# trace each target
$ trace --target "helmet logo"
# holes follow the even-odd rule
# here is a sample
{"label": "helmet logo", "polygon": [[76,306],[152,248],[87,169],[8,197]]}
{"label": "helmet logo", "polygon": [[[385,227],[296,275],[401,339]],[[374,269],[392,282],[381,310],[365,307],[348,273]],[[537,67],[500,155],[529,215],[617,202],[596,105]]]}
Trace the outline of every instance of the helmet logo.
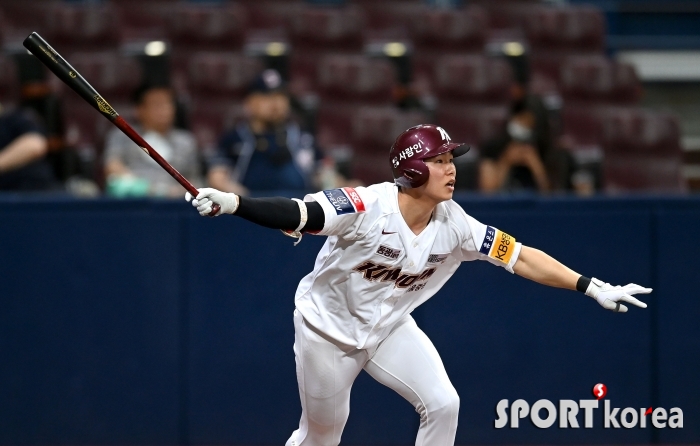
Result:
{"label": "helmet logo", "polygon": [[442,140],[446,141],[450,141],[451,139],[445,130],[441,127],[437,126],[437,128],[441,135]]}
{"label": "helmet logo", "polygon": [[423,148],[423,144],[420,140],[419,142],[413,145],[408,147],[400,152],[398,156],[393,158],[392,162],[394,167],[398,167],[399,163],[399,160],[404,160],[414,156],[415,153],[419,153],[423,151],[422,146]]}

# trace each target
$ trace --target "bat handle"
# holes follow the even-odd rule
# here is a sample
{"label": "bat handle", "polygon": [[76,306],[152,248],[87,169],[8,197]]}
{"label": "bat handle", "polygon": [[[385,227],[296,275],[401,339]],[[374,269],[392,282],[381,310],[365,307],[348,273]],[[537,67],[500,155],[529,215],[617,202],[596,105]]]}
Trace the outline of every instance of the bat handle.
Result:
{"label": "bat handle", "polygon": [[221,209],[219,204],[217,203],[213,203],[212,209],[210,213],[207,215],[210,217],[214,217],[220,210]]}

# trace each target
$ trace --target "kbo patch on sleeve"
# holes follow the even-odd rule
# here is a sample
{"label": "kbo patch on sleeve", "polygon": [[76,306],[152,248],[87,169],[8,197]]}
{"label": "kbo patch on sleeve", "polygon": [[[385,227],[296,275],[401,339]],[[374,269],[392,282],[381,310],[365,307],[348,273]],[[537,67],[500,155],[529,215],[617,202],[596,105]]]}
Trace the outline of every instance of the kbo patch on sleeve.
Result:
{"label": "kbo patch on sleeve", "polygon": [[359,195],[354,188],[347,187],[322,191],[336,211],[338,215],[360,212],[365,212],[365,207],[363,202]]}
{"label": "kbo patch on sleeve", "polygon": [[486,235],[479,251],[484,254],[505,264],[508,264],[515,250],[516,239],[513,237],[497,229],[487,225]]}

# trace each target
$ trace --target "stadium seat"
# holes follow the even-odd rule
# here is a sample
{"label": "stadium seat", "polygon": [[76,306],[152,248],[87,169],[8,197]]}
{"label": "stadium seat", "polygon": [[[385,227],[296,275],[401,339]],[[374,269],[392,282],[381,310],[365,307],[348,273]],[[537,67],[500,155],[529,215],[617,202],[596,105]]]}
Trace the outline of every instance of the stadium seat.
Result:
{"label": "stadium seat", "polygon": [[568,141],[567,148],[575,153],[588,151],[593,152],[597,148],[603,148],[603,180],[605,190],[611,192],[636,191],[675,192],[683,190],[681,173],[682,157],[678,119],[670,113],[655,112],[633,107],[568,106],[563,109],[564,138]]}
{"label": "stadium seat", "polygon": [[606,154],[626,154],[632,157],[643,155],[649,155],[673,157],[680,157],[682,153],[680,145],[680,132],[678,118],[670,113],[651,111],[639,108],[615,107],[617,108],[607,108],[602,116],[602,132]]}
{"label": "stadium seat", "polygon": [[10,24],[5,17],[5,15],[1,9],[0,10],[0,44],[1,46],[4,41],[5,37],[5,35],[8,31]]}
{"label": "stadium seat", "polygon": [[362,46],[362,32],[364,28],[365,18],[361,9],[351,5],[337,8],[331,7],[308,6],[292,11],[289,23],[289,31],[294,45],[300,50],[314,49],[319,50],[360,50]]}
{"label": "stadium seat", "polygon": [[565,100],[587,102],[611,102],[631,104],[637,102],[641,93],[641,84],[632,65],[628,64],[615,62],[602,55],[568,57],[561,67],[560,83],[562,92]]}
{"label": "stadium seat", "polygon": [[[101,166],[95,170],[98,177],[94,179],[101,184],[104,179],[102,175],[102,159],[104,140],[107,133],[115,128],[112,124],[73,91],[64,91],[63,108],[66,112],[64,116],[65,123],[65,138],[67,145],[82,153],[81,157],[92,159],[95,166]],[[133,117],[133,106],[128,103],[111,102],[111,104],[124,119],[131,124],[135,124]]]}
{"label": "stadium seat", "polygon": [[73,51],[80,50],[99,49],[103,50],[108,47],[116,47],[121,40],[121,23],[120,16],[116,8],[108,3],[86,3],[72,4],[60,2],[61,3],[51,3],[46,7],[38,7],[34,14],[41,10],[43,14],[44,28],[51,40],[52,45],[61,53],[63,48],[69,48]]}
{"label": "stadium seat", "polygon": [[609,193],[637,192],[672,193],[684,192],[686,188],[682,174],[682,159],[678,157],[633,156],[606,155],[603,166],[604,186],[605,191]]}
{"label": "stadium seat", "polygon": [[453,141],[461,142],[469,144],[473,146],[478,146],[485,141],[497,136],[499,132],[503,130],[508,116],[508,108],[505,106],[482,106],[460,105],[447,105],[441,104],[436,111],[435,122],[446,130],[451,137]]}
{"label": "stadium seat", "polygon": [[487,31],[488,23],[485,11],[480,7],[472,5],[459,10],[443,9],[434,9],[426,6],[420,9],[413,9],[407,18],[410,35],[420,51],[422,49],[432,52],[437,51],[456,51],[460,52],[473,51],[482,51]]}
{"label": "stadium seat", "polygon": [[299,13],[305,7],[304,0],[251,0],[242,2],[248,12],[250,22],[249,24],[251,28],[260,29],[286,29],[290,22],[292,16]]}
{"label": "stadium seat", "polygon": [[519,27],[522,21],[524,14],[530,9],[538,7],[542,0],[470,0],[470,4],[478,5],[486,11],[488,18],[489,27],[491,30],[496,29],[511,29]]}
{"label": "stadium seat", "polygon": [[374,59],[360,55],[329,55],[321,58],[318,64],[318,86],[322,99],[333,101],[341,101],[379,103],[391,103],[393,88],[396,82],[396,72],[389,61],[382,59]]}
{"label": "stadium seat", "polygon": [[327,152],[332,150],[336,147],[349,147],[351,143],[353,118],[359,106],[346,104],[330,104],[321,102],[317,113],[316,132],[316,138],[317,142],[322,149]]}
{"label": "stadium seat", "polygon": [[328,153],[339,147],[352,148],[353,156],[351,171],[353,177],[361,180],[366,184],[392,180],[391,171],[388,165],[388,153],[391,146],[399,134],[407,128],[414,125],[430,122],[429,117],[420,112],[403,112],[394,107],[388,106],[342,106],[322,107],[319,111],[317,138],[319,146]]}
{"label": "stadium seat", "polygon": [[19,83],[17,77],[17,68],[15,63],[9,56],[0,55],[0,103],[6,106],[9,102],[13,102],[18,99],[19,87]]}
{"label": "stadium seat", "polygon": [[192,131],[195,135],[197,139],[198,145],[203,152],[210,152],[215,150],[219,140],[225,131],[231,129],[240,121],[244,118],[244,110],[241,102],[205,100],[195,99],[188,105],[188,113]]}
{"label": "stadium seat", "polygon": [[241,6],[235,3],[222,5],[214,4],[199,4],[177,3],[167,11],[166,20],[168,35],[176,48],[185,48],[200,47],[211,50],[213,45],[224,50],[232,50],[239,46],[245,33],[247,18],[246,10]]}
{"label": "stadium seat", "polygon": [[404,112],[392,106],[375,107],[363,106],[357,109],[353,116],[352,129],[352,143],[356,153],[380,153],[386,157],[391,146],[400,133],[410,127],[420,124],[429,123],[430,119],[425,113],[416,111]]}
{"label": "stadium seat", "polygon": [[351,172],[352,178],[358,179],[367,185],[385,182],[393,182],[393,177],[389,162],[388,149],[385,153],[373,153],[375,154],[360,153],[354,155],[351,164]]}
{"label": "stadium seat", "polygon": [[220,98],[240,98],[245,94],[246,90],[255,77],[263,68],[261,60],[236,53],[222,52],[200,52],[193,55],[188,65],[188,85],[193,96],[206,96]]}
{"label": "stadium seat", "polygon": [[480,55],[465,55],[461,56],[445,56],[440,58],[435,62],[433,78],[434,86],[439,98],[444,101],[469,101],[473,103],[502,103],[508,101],[509,88],[512,81],[512,70],[504,60],[488,58]]}
{"label": "stadium seat", "polygon": [[573,150],[582,147],[589,147],[591,146],[602,147],[603,143],[603,120],[604,108],[600,107],[580,105],[565,105],[562,111],[561,117],[562,121],[562,132],[568,143],[568,149]]}
{"label": "stadium seat", "polygon": [[71,54],[68,59],[78,72],[99,92],[108,99],[115,98],[128,101],[130,95],[142,82],[143,75],[141,66],[135,58],[124,56],[116,52],[82,52]]}
{"label": "stadium seat", "polygon": [[604,48],[605,20],[601,11],[594,7],[584,6],[550,7],[537,6],[527,8],[522,10],[522,25],[529,43],[535,52],[543,50],[551,50],[602,52]]}
{"label": "stadium seat", "polygon": [[318,87],[319,55],[312,52],[291,52],[289,59],[289,73],[290,91],[294,94],[300,96],[311,94],[316,94]]}
{"label": "stadium seat", "polygon": [[166,28],[166,17],[173,7],[173,2],[168,0],[151,0],[147,1],[139,0],[121,0],[111,2],[120,14],[123,29],[122,34],[125,41],[161,40],[167,35]]}
{"label": "stadium seat", "polygon": [[443,52],[459,53],[470,52],[482,52],[488,29],[487,16],[483,8],[471,5],[457,10],[433,8],[420,1],[383,1],[361,4],[367,19],[367,25],[365,31],[365,41],[379,40],[384,41],[413,41],[417,54],[426,53],[432,55]]}

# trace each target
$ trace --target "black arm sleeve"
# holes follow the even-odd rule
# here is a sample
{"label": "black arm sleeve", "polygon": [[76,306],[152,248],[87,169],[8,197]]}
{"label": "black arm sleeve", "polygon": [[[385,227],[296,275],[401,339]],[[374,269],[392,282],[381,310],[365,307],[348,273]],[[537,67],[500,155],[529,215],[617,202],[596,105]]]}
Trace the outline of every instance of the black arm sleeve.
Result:
{"label": "black arm sleeve", "polygon": [[[261,198],[239,197],[239,206],[235,214],[240,217],[262,226],[275,229],[292,230],[296,229],[299,225],[301,216],[298,203],[293,200],[281,197]],[[312,231],[318,231],[322,230],[325,222],[325,214],[320,204],[316,202],[304,202],[307,207],[308,219],[306,224],[301,232]]]}

